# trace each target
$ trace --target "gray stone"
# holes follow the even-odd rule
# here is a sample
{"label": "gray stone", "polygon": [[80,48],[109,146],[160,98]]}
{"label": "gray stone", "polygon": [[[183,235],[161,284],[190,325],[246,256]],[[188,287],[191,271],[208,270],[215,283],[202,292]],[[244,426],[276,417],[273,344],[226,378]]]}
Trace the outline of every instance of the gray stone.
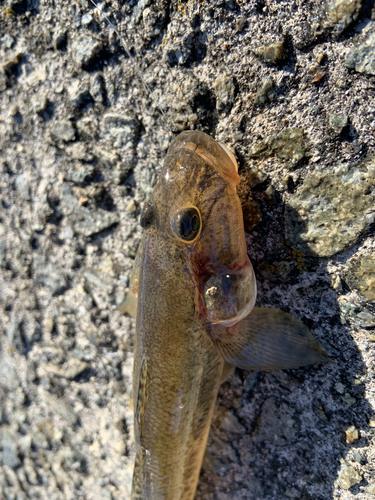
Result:
{"label": "gray stone", "polygon": [[258,382],[259,378],[259,372],[254,371],[256,372],[251,372],[247,377],[244,383],[244,389],[247,391],[252,391]]}
{"label": "gray stone", "polygon": [[343,130],[348,124],[348,115],[341,115],[331,114],[333,115],[329,115],[329,123],[331,128],[336,132],[340,134]]}
{"label": "gray stone", "polygon": [[142,17],[143,12],[147,6],[151,3],[151,0],[139,0],[136,5],[134,9],[132,17],[132,22],[137,25],[140,21]]}
{"label": "gray stone", "polygon": [[76,450],[69,446],[67,446],[62,449],[61,456],[61,465],[65,471],[72,471],[85,472],[86,466],[86,462],[84,457]]}
{"label": "gray stone", "polygon": [[103,44],[91,35],[82,35],[74,40],[71,47],[72,57],[75,62],[83,67],[91,64],[100,54],[103,50]]}
{"label": "gray stone", "polygon": [[353,457],[356,462],[360,464],[364,464],[366,461],[362,455],[356,450],[353,450]]}
{"label": "gray stone", "polygon": [[75,132],[74,128],[72,124],[69,120],[61,120],[63,121],[58,121],[53,124],[51,131],[51,133],[56,139],[65,141],[66,142],[72,141],[75,137]]}
{"label": "gray stone", "polygon": [[27,201],[31,200],[30,189],[30,178],[28,174],[24,173],[25,174],[18,175],[15,180],[14,185],[15,183],[15,187],[19,194],[21,198]]}
{"label": "gray stone", "polygon": [[235,87],[233,77],[227,76],[222,76],[217,78],[214,84],[214,89],[216,97],[216,107],[218,110],[222,110],[233,104],[234,99]]}
{"label": "gray stone", "polygon": [[[20,448],[21,453],[26,454],[28,453],[31,447],[32,441],[31,437],[28,433],[27,435],[20,437],[18,440],[19,450]],[[37,484],[37,482],[34,483]]]}
{"label": "gray stone", "polygon": [[254,106],[260,107],[264,107],[267,104],[272,102],[274,98],[274,82],[272,78],[268,77],[262,84],[261,88],[258,91],[255,97],[254,102]]}
{"label": "gray stone", "polygon": [[223,430],[230,433],[237,434],[242,434],[245,432],[245,428],[241,425],[236,416],[235,416],[230,412],[226,412],[221,416],[220,420],[220,424]]}
{"label": "gray stone", "polygon": [[51,373],[57,376],[69,379],[73,379],[79,375],[87,368],[88,364],[85,362],[75,358],[71,358],[62,366],[54,365],[50,364],[45,367],[46,372]]}
{"label": "gray stone", "polygon": [[81,142],[77,142],[67,147],[66,150],[71,157],[72,159],[83,160],[89,161],[92,160],[92,156],[87,150],[86,144],[85,144]]}
{"label": "gray stone", "polygon": [[327,20],[325,23],[325,28],[333,28],[339,33],[346,29],[349,25],[357,19],[362,5],[362,0],[335,0],[331,2],[328,8],[328,15]]}
{"label": "gray stone", "polygon": [[28,338],[24,335],[23,326],[24,317],[22,313],[17,311],[18,310],[13,309],[11,314],[9,323],[6,332],[6,334],[9,344],[22,354],[26,354],[30,346],[29,343]]}
{"label": "gray stone", "polygon": [[[346,295],[341,295],[338,299],[338,303],[343,323],[348,321],[360,328],[369,329],[368,334],[368,338],[373,341],[375,340],[375,336],[371,331],[375,326],[375,314],[370,310],[372,305],[373,300],[370,300],[369,309],[365,308],[365,306],[362,302],[363,299],[368,300],[368,297],[373,295],[363,296],[363,292],[367,291],[366,285],[362,288],[356,290],[360,297],[359,301],[355,293],[351,292]],[[368,281],[365,277],[364,283],[371,283],[373,276],[372,269]],[[355,288],[350,280],[350,275],[346,276],[346,280],[352,288]]]}
{"label": "gray stone", "polygon": [[345,64],[347,68],[352,69],[360,73],[364,73],[368,75],[375,75],[375,34],[371,34],[364,43],[357,48],[349,51],[346,56],[345,60]]}
{"label": "gray stone", "polygon": [[114,147],[119,148],[125,146],[129,143],[134,144],[138,136],[140,124],[138,120],[130,116],[114,113],[108,113],[104,116],[102,129],[104,135],[115,139]]}
{"label": "gray stone", "polygon": [[306,481],[310,484],[321,486],[323,486],[325,483],[323,479],[320,474],[315,472],[316,473],[308,474],[306,477]]}
{"label": "gray stone", "polygon": [[15,390],[19,385],[19,380],[16,372],[13,366],[2,358],[0,365],[0,386],[6,390],[11,391]]}
{"label": "gray stone", "polygon": [[44,392],[45,398],[51,408],[64,418],[69,424],[73,425],[77,422],[79,418],[77,414],[72,407],[72,406],[61,399],[56,397],[48,392]]}
{"label": "gray stone", "polygon": [[253,53],[264,62],[268,64],[272,64],[274,65],[282,63],[286,60],[287,56],[284,46],[284,42],[280,41],[264,46],[260,46],[259,48],[253,49]]}
{"label": "gray stone", "polygon": [[0,64],[0,68],[7,76],[11,77],[17,70],[21,60],[22,52],[13,52],[13,53],[9,55],[5,61]]}
{"label": "gray stone", "polygon": [[[375,256],[372,252],[361,256],[352,258],[348,263],[348,267],[346,275],[346,280],[351,288],[355,289],[366,300],[375,301]],[[367,317],[368,320],[372,321],[370,317]],[[366,320],[366,316],[361,319]]]}
{"label": "gray stone", "polygon": [[296,432],[296,427],[291,415],[293,410],[285,405],[277,406],[275,398],[271,397],[266,400],[262,406],[260,418],[258,420],[253,435],[255,443],[272,443],[279,446],[284,445],[289,441],[294,439]]}
{"label": "gray stone", "polygon": [[99,147],[95,147],[93,151],[94,154],[99,161],[105,166],[110,168],[115,167],[120,160],[119,156],[116,151],[108,151],[105,149]]}
{"label": "gray stone", "polygon": [[342,459],[340,469],[338,475],[340,486],[345,490],[347,490],[356,484],[358,484],[362,479],[361,474],[355,470],[352,466],[347,463]]}
{"label": "gray stone", "polygon": [[94,101],[101,104],[104,102],[106,94],[105,87],[105,81],[102,75],[97,73],[92,76],[90,80],[90,93]]}
{"label": "gray stone", "polygon": [[375,326],[375,315],[370,312],[366,310],[360,311],[362,312],[357,313],[356,318],[360,327],[365,328],[374,328]]}
{"label": "gray stone", "polygon": [[68,168],[66,175],[66,179],[70,180],[76,184],[81,184],[93,174],[95,169],[93,165],[87,164],[79,165],[71,164]]}
{"label": "gray stone", "polygon": [[79,82],[75,82],[75,84],[70,87],[69,91],[69,98],[70,102],[74,107],[78,108],[82,108],[91,102],[92,102],[92,98],[90,94],[88,85],[83,85]]}
{"label": "gray stone", "polygon": [[2,461],[3,465],[11,468],[15,468],[21,464],[21,462],[18,456],[18,448],[16,440],[8,434],[4,433],[2,437]]}
{"label": "gray stone", "polygon": [[263,172],[254,166],[250,166],[246,172],[246,180],[251,189],[260,184],[261,184],[266,181],[268,177],[266,173]]}
{"label": "gray stone", "polygon": [[42,94],[36,94],[31,97],[31,104],[34,112],[37,113],[42,113],[46,109],[48,101],[46,95]]}
{"label": "gray stone", "polygon": [[103,275],[100,276],[88,270],[86,271],[85,271],[84,275],[88,282],[96,286],[97,287],[102,288],[108,292],[109,294],[113,292],[113,287],[111,283],[107,279],[103,277]]}
{"label": "gray stone", "polygon": [[79,204],[77,198],[72,193],[70,186],[66,182],[62,186],[60,203],[59,207],[61,211],[68,219],[75,233],[82,234],[86,236],[91,236],[119,222],[119,215],[115,212],[110,212],[101,208],[97,208],[96,210],[90,209]]}
{"label": "gray stone", "polygon": [[14,38],[8,34],[6,33],[4,36],[3,40],[5,47],[10,48],[11,48],[14,42]]}
{"label": "gray stone", "polygon": [[259,158],[276,155],[280,160],[289,162],[292,164],[296,163],[304,157],[306,148],[303,130],[298,128],[289,128],[279,133],[271,134],[262,141],[251,148],[250,153],[250,157]]}
{"label": "gray stone", "polygon": [[64,182],[61,187],[60,198],[60,202],[59,207],[62,213],[66,216],[72,215],[78,207],[78,201],[76,197],[72,193],[71,186],[70,188],[69,184]]}
{"label": "gray stone", "polygon": [[125,209],[126,212],[130,213],[134,213],[136,210],[136,205],[134,201],[134,199],[131,199]]}
{"label": "gray stone", "polygon": [[136,159],[136,151],[135,149],[138,137],[140,125],[139,121],[133,117],[115,113],[107,113],[104,117],[102,125],[102,131],[104,138],[111,142],[114,151],[108,151],[98,146],[94,151],[103,164],[111,169],[103,174],[112,179],[115,183],[119,183],[126,179],[134,166]]}
{"label": "gray stone", "polygon": [[45,262],[43,258],[37,256],[35,259],[35,281],[40,284],[49,287],[54,295],[62,294],[67,286],[67,281],[64,272],[56,266],[49,262]]}
{"label": "gray stone", "polygon": [[95,211],[91,211],[85,207],[80,207],[79,212],[80,220],[77,220],[74,225],[75,231],[86,236],[91,236],[104,230],[119,222],[119,215],[115,212],[110,212],[99,208]]}
{"label": "gray stone", "polygon": [[363,163],[340,165],[324,172],[317,171],[310,174],[291,198],[285,210],[286,235],[289,245],[298,247],[305,253],[323,256],[330,256],[354,244],[361,233],[368,228],[375,218],[375,178],[374,157]]}
{"label": "gray stone", "polygon": [[7,84],[8,80],[6,75],[5,72],[1,66],[0,67],[0,91],[2,91],[6,90],[7,86]]}
{"label": "gray stone", "polygon": [[91,24],[93,20],[93,16],[89,13],[88,14],[84,14],[81,19],[81,22],[83,26],[87,26]]}

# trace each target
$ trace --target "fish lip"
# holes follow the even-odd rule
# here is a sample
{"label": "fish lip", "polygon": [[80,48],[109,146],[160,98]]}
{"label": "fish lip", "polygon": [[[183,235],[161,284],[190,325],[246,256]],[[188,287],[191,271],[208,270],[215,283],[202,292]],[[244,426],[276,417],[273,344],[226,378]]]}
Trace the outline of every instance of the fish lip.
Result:
{"label": "fish lip", "polygon": [[234,165],[237,173],[238,173],[238,164],[232,151],[226,146],[222,142],[218,141],[217,141],[218,143],[227,154]]}

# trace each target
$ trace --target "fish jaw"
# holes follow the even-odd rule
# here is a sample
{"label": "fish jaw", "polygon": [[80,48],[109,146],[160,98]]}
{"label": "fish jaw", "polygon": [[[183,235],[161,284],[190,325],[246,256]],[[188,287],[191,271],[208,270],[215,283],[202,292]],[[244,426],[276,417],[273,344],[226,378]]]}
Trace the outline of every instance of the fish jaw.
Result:
{"label": "fish jaw", "polygon": [[157,233],[150,232],[145,242],[143,261],[140,270],[138,289],[139,304],[137,318],[133,383],[135,414],[136,455],[132,499],[153,500],[193,500],[196,489],[224,361],[217,351],[198,318],[194,302],[194,283],[187,267],[184,247],[171,247],[169,240],[162,237]]}

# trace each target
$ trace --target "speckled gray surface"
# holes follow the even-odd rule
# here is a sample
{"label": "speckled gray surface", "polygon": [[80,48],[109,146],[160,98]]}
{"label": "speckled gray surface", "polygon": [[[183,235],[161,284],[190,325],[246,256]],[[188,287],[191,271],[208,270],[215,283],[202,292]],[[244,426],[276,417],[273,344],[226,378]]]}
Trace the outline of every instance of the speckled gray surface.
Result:
{"label": "speckled gray surface", "polygon": [[[242,182],[239,189],[244,208],[249,253],[256,271],[259,288],[258,305],[283,308],[305,322],[330,353],[332,364],[274,373],[249,373],[239,370],[221,387],[196,500],[375,499],[374,265],[375,113],[375,12],[372,2],[363,0],[207,1],[103,2],[96,9],[87,1],[5,0],[0,6],[0,499],[129,499],[133,457],[131,379],[134,320],[115,311],[127,291],[131,268],[141,233],[137,223],[143,202],[150,194],[173,134],[188,128],[202,129],[232,148],[238,158]],[[152,93],[150,98],[112,28],[101,14],[106,13],[125,39]]]}

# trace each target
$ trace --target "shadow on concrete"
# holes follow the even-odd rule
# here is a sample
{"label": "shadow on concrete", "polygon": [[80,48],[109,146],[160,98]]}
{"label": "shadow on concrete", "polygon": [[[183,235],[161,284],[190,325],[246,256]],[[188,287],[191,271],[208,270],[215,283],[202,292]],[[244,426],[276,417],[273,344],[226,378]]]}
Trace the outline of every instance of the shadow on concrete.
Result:
{"label": "shadow on concrete", "polygon": [[[326,500],[334,498],[334,485],[338,481],[343,459],[358,471],[367,463],[363,448],[367,446],[366,436],[369,430],[369,421],[374,412],[366,398],[363,380],[366,370],[366,365],[347,325],[341,323],[338,296],[331,286],[331,278],[327,270],[328,259],[310,253],[309,258],[296,248],[288,248],[284,241],[285,230],[284,213],[293,210],[277,202],[263,210],[263,220],[249,237],[249,254],[256,271],[259,291],[257,305],[282,308],[302,320],[326,349],[332,359],[331,363],[298,369],[270,372],[248,372],[238,369],[230,379],[221,386],[196,499],[207,498],[218,500],[232,499],[265,500],[303,499]],[[291,272],[283,276],[263,272],[265,262],[288,262]],[[346,431],[351,425],[360,430],[360,437],[349,445],[346,441]],[[293,219],[297,221],[295,228],[300,236],[305,231],[305,223],[294,212]],[[349,488],[352,495],[359,493],[367,483],[363,480]],[[258,198],[264,202],[264,197],[260,192]],[[306,243],[300,240],[302,248]],[[354,472],[349,468],[349,476]]]}

